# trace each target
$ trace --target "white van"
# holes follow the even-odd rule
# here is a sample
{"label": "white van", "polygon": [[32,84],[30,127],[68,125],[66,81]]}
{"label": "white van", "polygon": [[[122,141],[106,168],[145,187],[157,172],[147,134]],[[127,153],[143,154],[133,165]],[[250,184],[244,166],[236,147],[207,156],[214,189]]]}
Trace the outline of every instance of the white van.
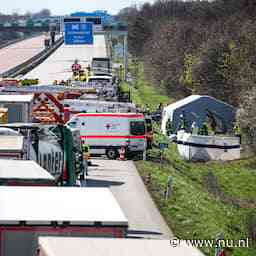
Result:
{"label": "white van", "polygon": [[85,144],[90,145],[91,153],[93,155],[106,155],[110,159],[115,159],[119,156],[120,148],[125,147],[127,156],[139,155],[143,153],[146,149],[145,122],[145,118],[143,114],[133,113],[79,113],[71,118],[67,125],[72,129],[80,129],[81,138]]}

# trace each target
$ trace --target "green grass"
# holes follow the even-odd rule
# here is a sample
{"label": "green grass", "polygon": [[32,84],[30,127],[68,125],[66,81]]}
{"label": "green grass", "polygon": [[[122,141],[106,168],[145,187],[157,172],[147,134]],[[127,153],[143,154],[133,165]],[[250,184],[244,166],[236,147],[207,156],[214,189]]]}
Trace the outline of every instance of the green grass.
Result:
{"label": "green grass", "polygon": [[[177,237],[184,239],[214,239],[218,233],[223,233],[226,239],[244,239],[248,237],[246,225],[246,219],[248,215],[253,209],[242,207],[232,203],[225,203],[208,192],[204,181],[210,169],[217,178],[219,183],[225,194],[239,200],[248,199],[256,199],[256,194],[255,187],[256,171],[251,168],[251,164],[256,163],[256,159],[243,160],[227,163],[191,163],[183,161],[178,155],[176,145],[170,143],[170,147],[164,154],[164,160],[163,164],[159,164],[159,158],[160,152],[156,147],[149,152],[149,161],[144,161],[136,162],[137,167],[142,177],[146,177],[150,172],[152,176],[152,181],[148,188],[167,222]],[[168,176],[172,176],[174,185],[172,198],[166,201],[163,196],[166,187]],[[248,255],[253,256],[256,252],[256,248],[246,249],[234,249],[234,255],[239,255],[243,256]],[[208,255],[214,255],[212,250],[210,254],[206,248],[202,249]],[[157,135],[156,138],[157,142],[164,139]]]}
{"label": "green grass", "polygon": [[[253,205],[256,199],[256,157],[229,162],[222,162],[194,163],[183,161],[179,156],[176,145],[171,144],[164,154],[164,160],[162,164],[159,163],[160,150],[156,147],[149,151],[149,159],[146,161],[137,161],[136,165],[142,177],[146,177],[149,173],[153,176],[148,189],[154,199],[166,221],[177,237],[184,239],[214,239],[218,233],[223,233],[226,239],[244,239],[248,237],[248,230],[246,222],[248,216],[251,212],[255,212]],[[160,91],[146,83],[141,73],[136,86],[137,88],[132,88],[132,96],[135,102],[142,105],[149,103],[152,109],[160,102],[170,102],[171,100]],[[222,192],[221,197],[216,197],[209,192],[206,181],[209,171],[213,173],[217,180],[219,188]],[[256,256],[256,247],[251,245],[251,248],[234,249],[234,256]],[[168,177],[172,175],[174,184],[172,197],[166,201],[164,198],[164,193]],[[167,140],[164,136],[160,134],[158,126],[156,127],[155,139],[156,143],[162,142]],[[201,248],[208,255],[214,255],[214,249]],[[126,84],[123,84],[124,89],[127,89]],[[224,198],[228,199],[226,202]]]}
{"label": "green grass", "polygon": [[[151,111],[154,111],[160,103],[166,104],[171,102],[171,99],[165,94],[164,89],[151,86],[144,78],[143,72],[143,68],[140,64],[137,72],[138,76],[133,86],[129,86],[129,84],[125,82],[124,81],[121,85],[121,89],[126,92],[130,90],[131,92],[131,98],[134,103],[141,107],[143,107],[147,103]],[[132,69],[133,73],[134,71],[134,66]]]}

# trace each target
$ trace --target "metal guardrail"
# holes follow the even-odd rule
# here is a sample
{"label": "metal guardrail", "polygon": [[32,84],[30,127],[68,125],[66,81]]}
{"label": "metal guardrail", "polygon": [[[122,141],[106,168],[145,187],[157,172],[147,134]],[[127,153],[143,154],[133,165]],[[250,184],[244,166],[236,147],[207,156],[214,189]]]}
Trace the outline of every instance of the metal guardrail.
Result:
{"label": "metal guardrail", "polygon": [[23,75],[27,73],[34,68],[44,61],[47,58],[56,50],[63,44],[64,40],[63,36],[56,41],[56,42],[53,47],[47,48],[42,51],[38,54],[34,56],[28,60],[21,64],[5,72],[0,75],[3,78],[14,78],[18,76],[19,75]]}

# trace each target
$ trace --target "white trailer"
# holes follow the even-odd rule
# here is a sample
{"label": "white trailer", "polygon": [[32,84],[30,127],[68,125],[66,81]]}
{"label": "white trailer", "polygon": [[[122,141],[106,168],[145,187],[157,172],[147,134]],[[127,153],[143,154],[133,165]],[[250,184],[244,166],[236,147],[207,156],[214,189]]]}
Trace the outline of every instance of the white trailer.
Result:
{"label": "white trailer", "polygon": [[125,256],[129,255],[150,256],[155,255],[168,256],[204,256],[196,247],[189,246],[187,242],[174,240],[174,244],[176,241],[176,245],[171,243],[173,241],[167,240],[141,239],[113,239],[91,238],[51,237],[39,237],[39,256],[69,256],[74,254],[74,251],[76,256],[83,256],[87,255],[94,256],[105,256],[107,251],[107,255],[116,256]]}
{"label": "white trailer", "polygon": [[37,255],[38,241],[38,236],[58,236],[91,237],[115,237],[120,238],[125,237],[128,225],[128,221],[116,200],[108,188],[84,188],[62,187],[19,187],[1,186],[0,191],[0,256],[33,256]]}
{"label": "white trailer", "polygon": [[124,148],[128,156],[144,154],[142,153],[146,151],[145,118],[143,114],[133,113],[79,113],[71,118],[67,125],[72,129],[79,129],[80,131],[82,141],[86,144],[90,145],[92,155],[106,155],[110,159],[116,159],[120,152],[121,148]]}
{"label": "white trailer", "polygon": [[56,186],[55,178],[47,171],[41,167],[34,161],[20,160],[6,160],[0,159],[0,185],[3,186]]}
{"label": "white trailer", "polygon": [[0,159],[24,159],[26,158],[25,154],[26,150],[25,148],[24,137],[19,135],[0,135]]}

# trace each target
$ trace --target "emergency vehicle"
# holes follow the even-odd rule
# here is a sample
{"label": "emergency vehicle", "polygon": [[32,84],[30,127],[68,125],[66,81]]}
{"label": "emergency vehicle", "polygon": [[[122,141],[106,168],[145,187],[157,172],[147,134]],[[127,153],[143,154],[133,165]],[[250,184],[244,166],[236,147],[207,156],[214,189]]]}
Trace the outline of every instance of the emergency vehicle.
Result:
{"label": "emergency vehicle", "polygon": [[90,113],[94,113],[99,112],[97,113],[106,112],[119,112],[123,113],[132,112],[136,112],[137,110],[136,105],[132,103],[127,103],[111,101],[105,101],[85,100],[79,100],[81,99],[76,100],[76,99],[72,100],[66,99],[68,100],[64,100],[64,104],[65,108],[69,108],[70,113],[71,117],[75,114],[77,114],[83,112]]}
{"label": "emergency vehicle", "polygon": [[93,58],[92,61],[92,68],[93,72],[95,75],[110,74],[112,70],[111,63],[111,62],[110,58]]}
{"label": "emergency vehicle", "polygon": [[143,114],[133,113],[80,113],[73,116],[66,125],[72,129],[79,129],[80,131],[82,141],[90,146],[92,156],[93,155],[106,155],[110,159],[116,159],[119,155],[121,149],[125,148],[126,156],[142,155],[146,148],[146,139],[145,118]]}
{"label": "emergency vehicle", "polygon": [[95,88],[98,92],[100,96],[103,100],[109,100],[114,101],[112,100],[117,100],[117,96],[118,88],[117,84],[114,84],[111,76],[92,76],[88,78],[88,85],[93,88]]}

